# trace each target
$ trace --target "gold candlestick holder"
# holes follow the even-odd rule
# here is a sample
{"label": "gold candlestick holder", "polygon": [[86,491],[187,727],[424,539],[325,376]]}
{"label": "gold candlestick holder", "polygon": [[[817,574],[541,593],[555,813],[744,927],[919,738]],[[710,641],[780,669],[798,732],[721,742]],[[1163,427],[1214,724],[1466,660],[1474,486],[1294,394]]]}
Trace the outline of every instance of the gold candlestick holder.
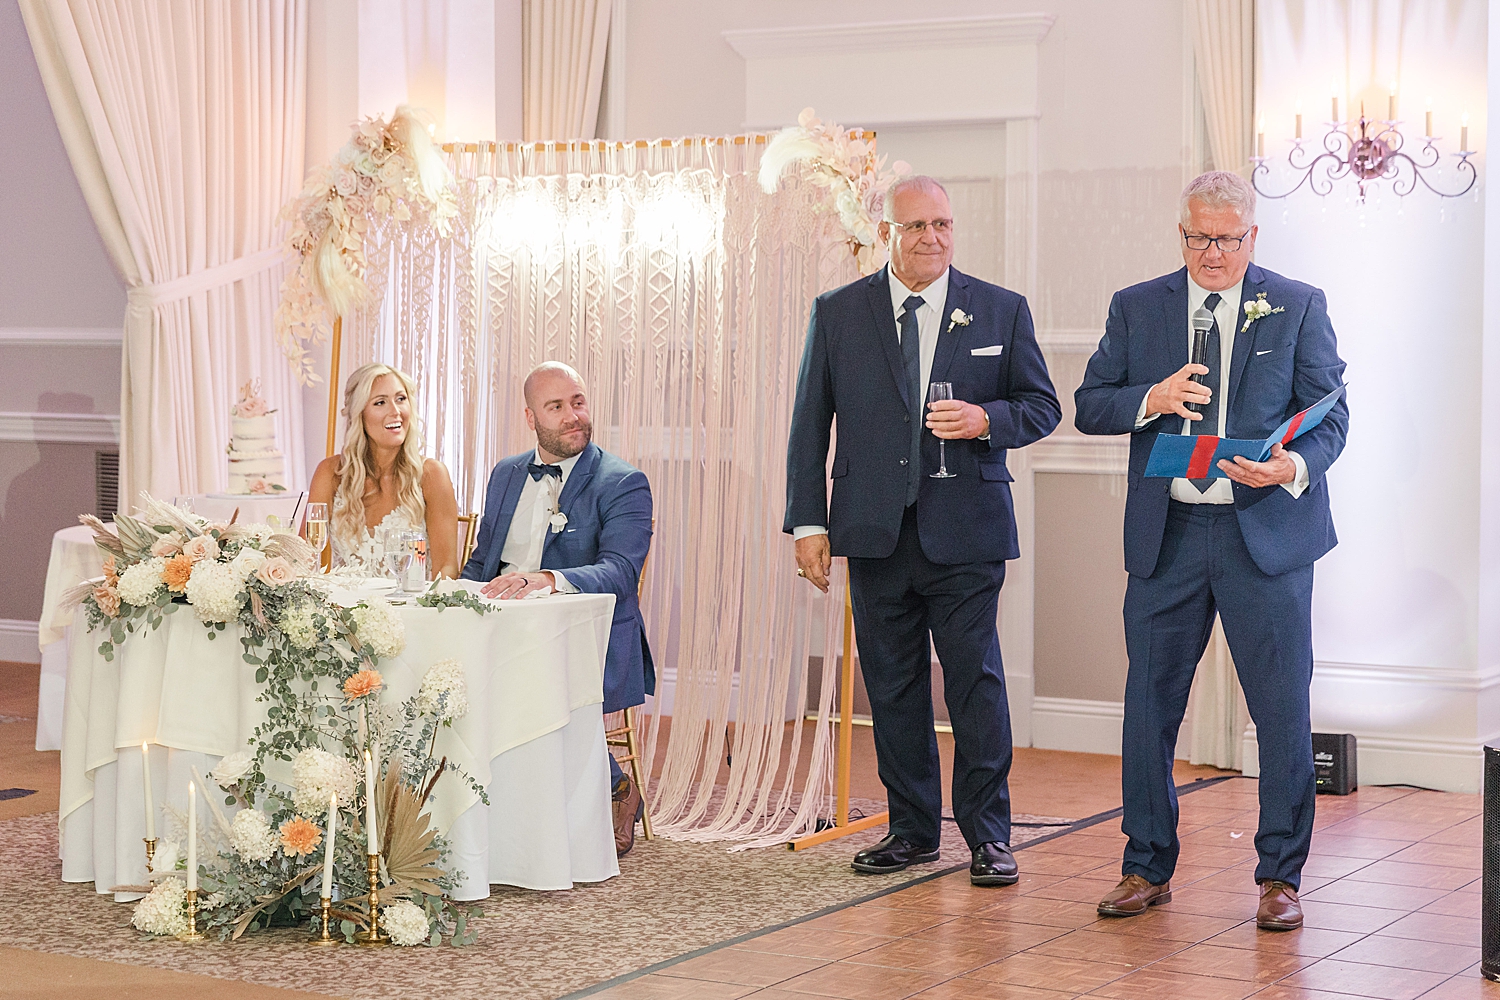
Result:
{"label": "gold candlestick holder", "polygon": [[197,902],[198,889],[188,889],[186,893],[189,927],[187,931],[177,936],[179,940],[186,942],[201,942],[206,940],[204,935],[198,931],[196,924]]}
{"label": "gold candlestick holder", "polygon": [[310,942],[314,945],[324,946],[336,944],[340,942],[330,935],[330,913],[332,900],[330,896],[320,896],[321,920],[321,935],[315,938]]}
{"label": "gold candlestick holder", "polygon": [[157,838],[143,838],[145,846],[146,864],[148,874],[154,873],[154,858],[157,842]]}
{"label": "gold candlestick holder", "polygon": [[388,943],[388,936],[382,933],[379,926],[379,898],[378,894],[379,876],[379,854],[367,854],[367,860],[370,891],[369,896],[370,920],[368,932],[362,935],[356,935],[356,943],[363,945],[383,945]]}

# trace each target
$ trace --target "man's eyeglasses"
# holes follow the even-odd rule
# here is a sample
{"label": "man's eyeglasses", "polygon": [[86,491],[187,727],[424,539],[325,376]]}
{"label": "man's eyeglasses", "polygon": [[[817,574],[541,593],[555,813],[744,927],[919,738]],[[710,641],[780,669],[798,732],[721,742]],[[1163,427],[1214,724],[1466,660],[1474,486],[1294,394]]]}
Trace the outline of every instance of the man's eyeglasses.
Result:
{"label": "man's eyeglasses", "polygon": [[1250,230],[1248,229],[1238,237],[1210,237],[1205,235],[1189,234],[1184,234],[1184,239],[1188,248],[1197,251],[1207,250],[1211,244],[1216,244],[1222,253],[1233,253],[1239,249]]}
{"label": "man's eyeglasses", "polygon": [[890,225],[914,236],[920,238],[930,229],[939,236],[951,233],[953,219],[937,219],[932,221],[920,220],[904,223],[890,221]]}

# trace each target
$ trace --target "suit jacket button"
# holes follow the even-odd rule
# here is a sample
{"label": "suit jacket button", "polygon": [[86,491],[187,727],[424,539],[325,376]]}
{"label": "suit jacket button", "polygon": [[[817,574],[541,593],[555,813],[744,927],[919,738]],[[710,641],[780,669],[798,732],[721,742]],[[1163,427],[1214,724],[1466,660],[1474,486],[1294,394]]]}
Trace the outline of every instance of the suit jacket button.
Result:
{"label": "suit jacket button", "polygon": [[903,419],[905,423],[909,423],[910,419],[909,415],[904,415]]}
{"label": "suit jacket button", "polygon": [[908,458],[902,458],[899,462],[900,466],[904,466],[908,465]]}

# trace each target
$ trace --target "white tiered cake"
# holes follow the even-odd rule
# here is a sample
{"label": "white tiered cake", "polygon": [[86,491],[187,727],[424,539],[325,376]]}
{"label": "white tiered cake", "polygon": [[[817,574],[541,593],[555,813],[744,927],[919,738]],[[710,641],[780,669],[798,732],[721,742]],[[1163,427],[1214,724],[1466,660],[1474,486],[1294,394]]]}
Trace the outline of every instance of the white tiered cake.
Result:
{"label": "white tiered cake", "polygon": [[259,392],[259,383],[257,379],[242,386],[239,401],[231,409],[232,436],[228,449],[228,492],[232,494],[266,494],[285,491],[283,454],[276,446],[274,420]]}

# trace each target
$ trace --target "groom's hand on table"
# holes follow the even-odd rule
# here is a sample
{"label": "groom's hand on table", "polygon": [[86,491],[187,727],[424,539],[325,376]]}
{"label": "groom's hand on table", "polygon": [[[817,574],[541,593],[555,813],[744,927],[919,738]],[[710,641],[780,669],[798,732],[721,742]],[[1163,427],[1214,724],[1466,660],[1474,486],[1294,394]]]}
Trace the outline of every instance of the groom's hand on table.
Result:
{"label": "groom's hand on table", "polygon": [[536,591],[549,587],[555,589],[555,578],[549,570],[531,573],[511,573],[498,576],[483,587],[481,592],[486,598],[503,600],[523,598]]}

